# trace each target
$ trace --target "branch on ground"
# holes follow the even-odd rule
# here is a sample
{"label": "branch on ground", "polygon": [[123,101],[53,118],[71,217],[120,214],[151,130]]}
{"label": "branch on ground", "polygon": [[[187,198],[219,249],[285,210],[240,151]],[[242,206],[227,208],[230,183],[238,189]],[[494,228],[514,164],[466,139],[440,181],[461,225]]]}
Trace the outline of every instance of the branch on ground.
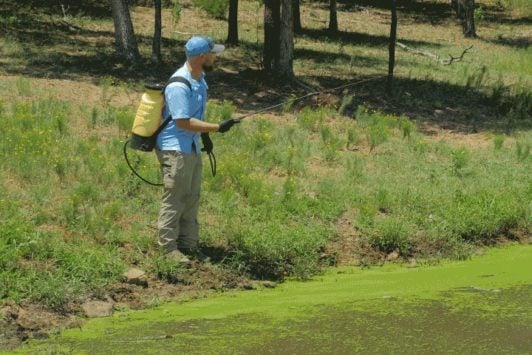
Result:
{"label": "branch on ground", "polygon": [[426,51],[413,48],[407,46],[401,42],[397,42],[397,45],[404,50],[412,53],[425,56],[431,58],[439,63],[443,65],[449,65],[455,62],[461,61],[469,50],[473,48],[473,45],[469,46],[469,47],[464,49],[460,56],[456,57],[449,55],[449,59],[443,59],[439,56],[435,54]]}

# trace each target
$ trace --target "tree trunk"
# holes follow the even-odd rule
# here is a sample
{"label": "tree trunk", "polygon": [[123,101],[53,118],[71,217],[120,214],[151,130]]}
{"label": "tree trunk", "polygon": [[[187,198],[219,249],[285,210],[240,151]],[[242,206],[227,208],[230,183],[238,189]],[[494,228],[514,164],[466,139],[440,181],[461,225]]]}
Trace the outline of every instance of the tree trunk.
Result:
{"label": "tree trunk", "polygon": [[264,43],[263,62],[264,70],[271,73],[279,65],[280,29],[280,0],[264,0]]}
{"label": "tree trunk", "polygon": [[337,11],[337,1],[335,0],[330,0],[330,13],[329,28],[329,32],[333,33],[337,33],[338,31]]}
{"label": "tree trunk", "polygon": [[115,46],[116,52],[120,57],[137,64],[140,60],[140,56],[134,33],[133,27],[127,2],[127,0],[111,0],[112,6],[112,11],[115,30]]}
{"label": "tree trunk", "polygon": [[476,37],[475,21],[474,20],[475,0],[460,0],[461,3],[463,16],[462,21],[463,32],[466,37]]}
{"label": "tree trunk", "polygon": [[228,35],[226,43],[230,45],[238,45],[239,40],[238,31],[238,0],[230,0],[229,4],[228,27]]}
{"label": "tree trunk", "polygon": [[452,0],[451,5],[454,9],[458,18],[461,23],[465,37],[476,37],[476,33],[474,17],[475,4],[475,0]]}
{"label": "tree trunk", "polygon": [[455,12],[458,17],[459,17],[459,11],[458,0],[451,0],[451,6]]}
{"label": "tree trunk", "polygon": [[294,33],[301,33],[302,29],[301,21],[300,8],[300,0],[293,0],[293,17],[294,29]]}
{"label": "tree trunk", "polygon": [[152,62],[156,64],[160,64],[162,62],[161,51],[162,24],[161,0],[154,0],[155,14],[154,29],[154,33],[152,47]]}
{"label": "tree trunk", "polygon": [[389,63],[387,83],[386,90],[389,96],[393,93],[393,77],[395,62],[395,50],[397,38],[397,0],[392,0],[391,5],[391,26],[390,31],[389,54]]}
{"label": "tree trunk", "polygon": [[294,76],[293,69],[294,36],[293,29],[293,7],[292,0],[282,0],[281,5],[282,8],[281,13],[280,42],[280,50],[278,74],[283,77],[290,78]]}

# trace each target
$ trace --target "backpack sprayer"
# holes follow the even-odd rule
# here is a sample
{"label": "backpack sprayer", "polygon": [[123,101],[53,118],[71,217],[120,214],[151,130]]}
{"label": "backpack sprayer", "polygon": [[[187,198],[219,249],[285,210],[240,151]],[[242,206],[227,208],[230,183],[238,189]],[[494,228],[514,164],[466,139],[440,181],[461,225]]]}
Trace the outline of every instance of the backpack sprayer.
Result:
{"label": "backpack sprayer", "polygon": [[[129,160],[127,154],[127,147],[129,142],[132,149],[149,152],[155,148],[157,136],[166,126],[172,120],[171,116],[162,121],[162,113],[164,105],[164,91],[169,84],[175,82],[180,82],[186,85],[190,89],[190,83],[185,78],[179,77],[173,77],[164,85],[158,84],[145,86],[145,91],[141,98],[141,101],[137,110],[132,130],[132,138],[125,142],[123,150],[125,160],[132,172],[139,178],[146,183],[153,186],[163,186],[163,184],[154,183],[144,178],[134,169]],[[235,122],[239,122],[244,119],[282,106],[288,103],[293,103],[309,97],[333,91],[383,78],[386,76],[379,76],[346,84],[336,87],[319,91],[312,92],[299,97],[294,98],[235,118]],[[208,153],[211,166],[211,170],[214,176],[216,172],[216,160],[212,150],[207,152]]]}

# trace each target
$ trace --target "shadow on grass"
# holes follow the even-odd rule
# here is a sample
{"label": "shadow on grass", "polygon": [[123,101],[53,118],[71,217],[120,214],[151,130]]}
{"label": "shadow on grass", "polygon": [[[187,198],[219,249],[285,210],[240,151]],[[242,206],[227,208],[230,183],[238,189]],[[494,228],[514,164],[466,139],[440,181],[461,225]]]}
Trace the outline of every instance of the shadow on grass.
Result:
{"label": "shadow on grass", "polygon": [[487,42],[505,46],[517,48],[522,49],[527,49],[532,43],[532,38],[528,37],[513,37],[515,38],[509,37],[499,36],[499,37],[493,40],[483,40]]}
{"label": "shadow on grass", "polygon": [[[309,29],[303,28],[298,36],[304,36],[316,41],[320,41],[330,43],[341,43],[353,45],[361,45],[371,47],[384,47],[389,45],[389,37],[381,35],[373,35],[365,33],[351,32],[340,32],[332,34],[326,29]],[[407,45],[416,46],[435,47],[439,47],[441,44],[426,41],[404,40]]]}
{"label": "shadow on grass", "polygon": [[[532,110],[530,93],[520,117],[507,115],[510,109],[501,98],[495,98],[491,95],[472,88],[432,80],[422,79],[395,78],[394,87],[394,96],[388,97],[385,93],[385,77],[352,87],[346,92],[333,92],[337,95],[354,95],[353,100],[344,112],[351,117],[360,105],[397,115],[404,115],[416,121],[421,126],[437,127],[463,133],[475,133],[483,131],[498,132],[503,131],[509,133],[514,130],[532,129]],[[237,104],[238,110],[248,113],[290,99],[291,95],[301,96],[308,92],[297,86],[279,86],[271,78],[263,77],[260,71],[243,74],[217,73],[211,78],[214,84],[211,97],[234,101],[241,99],[242,104]],[[335,77],[317,76],[300,78],[319,83],[320,89],[328,89],[371,78],[362,76],[356,79],[342,80]],[[316,105],[316,100],[310,98],[296,106],[300,107]],[[266,93],[270,96],[258,99],[253,96],[253,91]]]}
{"label": "shadow on grass", "polygon": [[38,13],[52,15],[50,14],[73,16],[89,16],[93,18],[111,18],[111,1],[86,0],[82,1],[76,0],[26,0],[22,2],[14,0],[2,0],[2,4],[0,6],[0,15],[21,15]]}
{"label": "shadow on grass", "polygon": [[[400,15],[406,15],[412,17],[418,22],[429,22],[434,25],[445,21],[454,15],[450,3],[446,3],[429,1],[403,0],[398,0],[397,6]],[[378,8],[382,10],[390,10],[390,0],[357,0],[353,1],[345,0],[339,0],[338,10],[342,11],[351,12],[368,8]]]}
{"label": "shadow on grass", "polygon": [[[394,93],[392,97],[385,96],[385,78],[381,80],[373,81],[350,89],[348,95],[354,95],[353,100],[347,111],[350,115],[354,113],[359,105],[363,105],[397,115],[404,115],[415,120],[419,123],[428,123],[441,128],[463,133],[476,133],[481,131],[508,132],[515,130],[532,128],[532,110],[530,92],[523,102],[520,115],[507,115],[513,108],[507,105],[505,97],[497,97],[473,88],[427,79],[396,78],[394,82]],[[336,78],[313,78],[325,87],[335,87],[346,83]]]}

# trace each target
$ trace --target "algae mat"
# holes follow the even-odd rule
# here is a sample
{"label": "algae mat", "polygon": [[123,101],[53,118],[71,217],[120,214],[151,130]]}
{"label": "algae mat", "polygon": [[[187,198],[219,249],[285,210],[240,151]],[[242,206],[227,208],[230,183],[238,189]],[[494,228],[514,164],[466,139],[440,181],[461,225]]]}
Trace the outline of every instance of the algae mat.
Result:
{"label": "algae mat", "polygon": [[33,341],[16,352],[23,353],[149,354],[198,353],[289,353],[294,354],[405,353],[532,353],[532,244],[492,249],[467,261],[441,263],[437,265],[412,268],[390,265],[368,269],[347,268],[333,269],[309,282],[287,282],[274,289],[226,293],[203,299],[179,303],[170,303],[148,310],[116,313],[113,317],[88,321],[81,329],[71,329],[48,341]]}

